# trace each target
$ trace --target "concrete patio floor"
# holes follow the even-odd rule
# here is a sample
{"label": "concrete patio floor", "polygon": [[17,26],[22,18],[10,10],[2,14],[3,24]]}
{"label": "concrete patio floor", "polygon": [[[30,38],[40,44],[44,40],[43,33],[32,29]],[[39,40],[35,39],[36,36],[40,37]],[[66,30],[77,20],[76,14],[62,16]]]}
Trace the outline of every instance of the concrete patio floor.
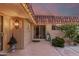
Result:
{"label": "concrete patio floor", "polygon": [[26,48],[22,50],[17,50],[16,52],[12,53],[8,53],[9,56],[79,56],[79,46],[66,46],[63,48],[56,47],[52,46],[51,45],[49,42],[45,41],[42,41],[38,42],[32,42],[28,45],[26,45]]}

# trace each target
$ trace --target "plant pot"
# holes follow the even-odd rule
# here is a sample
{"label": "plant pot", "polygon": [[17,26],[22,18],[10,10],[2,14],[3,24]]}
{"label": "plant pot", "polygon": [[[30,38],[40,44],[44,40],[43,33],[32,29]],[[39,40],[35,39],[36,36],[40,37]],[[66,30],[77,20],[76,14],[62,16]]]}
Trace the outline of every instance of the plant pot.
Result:
{"label": "plant pot", "polygon": [[78,44],[76,42],[72,41],[71,44],[72,45],[76,46]]}
{"label": "plant pot", "polygon": [[77,46],[77,43],[75,42],[72,44],[75,46]]}

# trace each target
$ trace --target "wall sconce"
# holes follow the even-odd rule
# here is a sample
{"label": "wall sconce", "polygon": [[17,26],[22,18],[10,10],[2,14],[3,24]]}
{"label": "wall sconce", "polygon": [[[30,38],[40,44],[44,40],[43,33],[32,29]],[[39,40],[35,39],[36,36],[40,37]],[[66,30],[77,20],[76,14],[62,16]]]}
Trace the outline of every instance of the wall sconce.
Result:
{"label": "wall sconce", "polygon": [[15,20],[15,23],[14,24],[16,29],[20,28],[19,27],[19,20]]}

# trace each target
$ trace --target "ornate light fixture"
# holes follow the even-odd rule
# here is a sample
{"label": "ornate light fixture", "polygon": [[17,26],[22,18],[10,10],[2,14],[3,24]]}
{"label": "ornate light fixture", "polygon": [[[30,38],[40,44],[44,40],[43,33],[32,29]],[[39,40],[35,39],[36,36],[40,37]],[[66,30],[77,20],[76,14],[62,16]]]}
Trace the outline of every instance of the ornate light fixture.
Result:
{"label": "ornate light fixture", "polygon": [[20,28],[19,27],[19,20],[15,20],[15,24],[14,24],[16,29]]}

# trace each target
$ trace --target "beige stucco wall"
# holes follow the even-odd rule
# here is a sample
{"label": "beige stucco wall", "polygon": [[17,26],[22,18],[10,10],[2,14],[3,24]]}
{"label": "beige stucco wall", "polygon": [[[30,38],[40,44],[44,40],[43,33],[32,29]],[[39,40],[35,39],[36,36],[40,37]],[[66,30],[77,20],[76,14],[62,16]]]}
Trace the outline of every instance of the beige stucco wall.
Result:
{"label": "beige stucco wall", "polygon": [[4,34],[3,39],[3,50],[6,51],[8,49],[9,45],[7,44],[10,39],[11,35],[12,37],[12,32],[17,41],[17,49],[22,49],[27,46],[27,44],[31,42],[32,38],[32,33],[33,35],[32,31],[33,33],[32,29],[33,31],[33,26],[31,25],[32,24],[27,21],[28,20],[22,19],[20,19],[22,23],[21,26],[22,24],[22,28],[16,29],[14,26],[13,21],[14,19],[8,16],[3,16],[3,30]]}
{"label": "beige stucco wall", "polygon": [[[24,19],[20,19],[19,17],[19,19],[17,18],[21,23],[18,25],[20,26],[17,30],[15,27],[12,29],[14,37],[16,38],[17,42],[17,49],[23,49],[24,47]],[[14,20],[14,19],[13,18],[13,20]]]}
{"label": "beige stucco wall", "polygon": [[52,24],[47,24],[46,27],[46,33],[49,32],[52,38],[55,38],[55,36],[63,37],[64,35],[64,33],[59,30],[52,30]]}
{"label": "beige stucco wall", "polygon": [[[11,5],[7,4],[1,4],[0,6],[2,11],[0,11],[0,15],[3,16],[3,35],[4,33],[3,38],[3,50],[6,51],[8,49],[9,45],[7,44],[10,39],[11,35],[12,37],[12,32],[17,41],[17,49],[23,49],[25,45],[26,46],[30,41],[31,43],[32,37],[32,33],[33,35],[32,31],[32,27],[33,28],[31,24],[33,21],[30,20],[32,20],[31,13],[29,16],[29,10],[28,12],[27,7],[25,10],[21,4],[9,4]],[[14,22],[14,18],[15,18],[21,21],[22,22],[18,25],[22,28],[16,29],[13,23]],[[29,19],[29,21],[26,21],[25,18]],[[17,7],[18,5],[18,9]],[[6,9],[8,10],[5,10]],[[28,25],[29,24],[31,25]]]}
{"label": "beige stucco wall", "polygon": [[7,16],[4,16],[3,19],[3,49],[5,52],[8,48],[7,42],[9,41],[10,37],[10,22],[11,18]]}
{"label": "beige stucco wall", "polygon": [[10,39],[11,35],[12,37],[12,32],[13,34],[16,39],[18,43],[17,44],[17,49],[23,49],[30,41],[31,43],[32,37],[32,25],[27,21],[23,19],[21,19],[22,24],[22,28],[18,29],[15,29],[14,25],[13,24],[13,18],[12,18],[8,16],[3,16],[3,30],[4,34],[3,39],[3,50],[6,51],[8,49],[9,45],[7,44]]}
{"label": "beige stucco wall", "polygon": [[26,47],[32,40],[32,25],[31,24],[26,21],[28,20],[24,20],[24,47]]}

